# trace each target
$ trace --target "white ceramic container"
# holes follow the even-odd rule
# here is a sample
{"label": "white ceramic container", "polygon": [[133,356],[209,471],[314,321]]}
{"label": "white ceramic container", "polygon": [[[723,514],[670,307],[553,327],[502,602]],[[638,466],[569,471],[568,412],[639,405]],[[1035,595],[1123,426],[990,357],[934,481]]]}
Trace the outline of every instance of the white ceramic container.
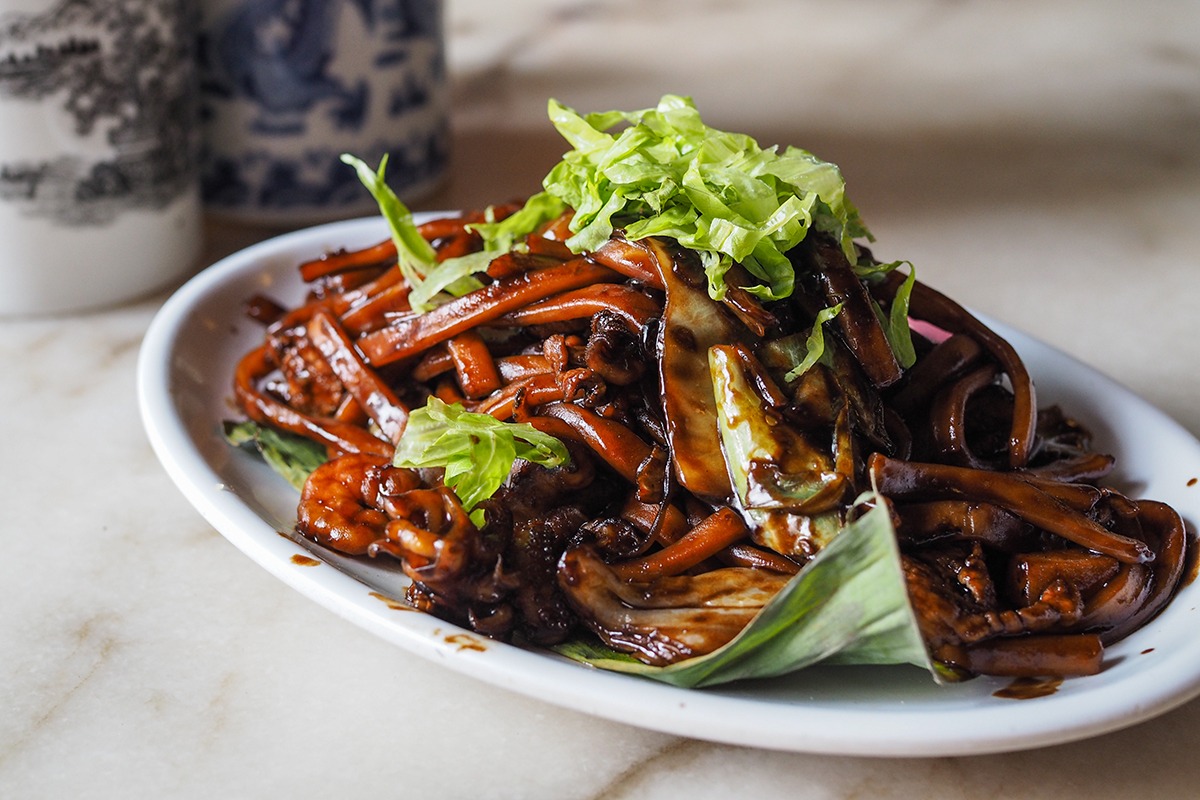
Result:
{"label": "white ceramic container", "polygon": [[202,243],[201,207],[199,201],[192,22],[179,0],[7,0],[0,10],[0,315],[70,312],[117,303],[181,281],[196,266]]}

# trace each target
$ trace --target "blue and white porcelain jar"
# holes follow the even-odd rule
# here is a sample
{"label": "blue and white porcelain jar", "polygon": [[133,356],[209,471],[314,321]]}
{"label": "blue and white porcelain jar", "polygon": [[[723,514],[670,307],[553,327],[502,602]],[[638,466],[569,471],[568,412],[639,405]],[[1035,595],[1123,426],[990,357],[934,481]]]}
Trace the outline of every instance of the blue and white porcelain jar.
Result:
{"label": "blue and white porcelain jar", "polygon": [[204,0],[200,48],[201,106],[204,149],[202,184],[206,207],[216,214],[244,221],[290,227],[368,213],[376,207],[351,168],[339,160],[348,152],[374,165],[388,153],[388,182],[402,199],[410,202],[437,187],[445,171],[449,138],[442,0]]}

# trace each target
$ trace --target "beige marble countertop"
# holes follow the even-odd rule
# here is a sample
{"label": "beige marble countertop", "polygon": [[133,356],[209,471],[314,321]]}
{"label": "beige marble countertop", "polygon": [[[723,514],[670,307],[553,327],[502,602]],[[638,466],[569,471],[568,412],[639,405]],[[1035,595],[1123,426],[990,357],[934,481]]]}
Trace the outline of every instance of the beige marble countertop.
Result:
{"label": "beige marble countertop", "polygon": [[[1136,727],[1083,742],[1006,755],[899,760],[814,756],[717,745],[602,721],[493,688],[411,655],[339,619],[282,584],[236,551],[187,504],[156,460],[142,431],[135,400],[135,362],[142,335],[166,295],[78,317],[0,321],[0,499],[6,555],[0,562],[0,798],[164,797],[715,798],[1192,798],[1200,781],[1200,700]],[[785,0],[525,0],[509,3],[449,0],[450,65],[454,88],[454,168],[448,184],[417,207],[468,207],[530,192],[563,148],[544,119],[547,96],[584,110],[649,106],[665,91],[694,95],[709,124],[749,132],[765,143],[798,144],[842,165],[854,200],[877,236],[877,255],[912,260],[927,281],[975,308],[1043,338],[1138,391],[1193,432],[1200,432],[1200,4],[1166,2],[789,2]],[[266,231],[213,225],[208,260],[266,235]]]}

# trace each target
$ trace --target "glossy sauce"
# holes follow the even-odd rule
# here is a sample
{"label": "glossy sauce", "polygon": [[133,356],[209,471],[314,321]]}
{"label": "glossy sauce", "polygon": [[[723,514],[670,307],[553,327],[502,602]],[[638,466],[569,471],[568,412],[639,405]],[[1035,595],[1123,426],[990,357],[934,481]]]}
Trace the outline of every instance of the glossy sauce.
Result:
{"label": "glossy sauce", "polygon": [[444,640],[447,644],[455,645],[459,651],[466,650],[471,650],[481,652],[486,651],[486,646],[479,638],[465,633],[459,633],[446,636]]}
{"label": "glossy sauce", "polygon": [[295,554],[291,556],[291,563],[299,566],[312,567],[319,566],[322,562],[316,559],[300,554]]}
{"label": "glossy sauce", "polygon": [[1188,541],[1186,557],[1183,572],[1179,585],[1180,588],[1191,585],[1195,581],[1200,570],[1200,541],[1193,537]]}
{"label": "glossy sauce", "polygon": [[1007,686],[994,692],[993,696],[1004,699],[1025,700],[1048,696],[1055,693],[1064,679],[1055,677],[1049,678],[1017,678]]}
{"label": "glossy sauce", "polygon": [[406,611],[415,611],[416,609],[409,605],[401,601],[396,600],[373,590],[369,595],[379,600],[393,610]]}

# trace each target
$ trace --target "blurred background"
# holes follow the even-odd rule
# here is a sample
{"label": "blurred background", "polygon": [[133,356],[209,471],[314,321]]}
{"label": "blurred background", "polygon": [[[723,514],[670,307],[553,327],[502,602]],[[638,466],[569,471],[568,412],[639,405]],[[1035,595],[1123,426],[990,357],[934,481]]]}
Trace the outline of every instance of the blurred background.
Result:
{"label": "blurred background", "polygon": [[[5,443],[0,496],[9,550],[0,563],[0,664],[0,797],[310,797],[633,798],[666,797],[945,798],[1195,798],[1200,703],[1194,701],[1152,722],[1083,742],[1000,756],[899,760],[831,758],[717,745],[628,727],[521,697],[417,658],[345,622],[282,584],[221,539],[172,485],[144,439],[134,390],[137,353],[147,325],[169,294],[87,314],[0,322],[0,440]],[[1200,433],[1200,224],[1200,2],[881,0],[446,0],[445,21],[450,134],[446,175],[434,190],[412,200],[414,210],[473,208],[532,193],[566,147],[545,119],[548,97],[584,111],[649,107],[665,92],[692,95],[709,125],[752,134],[762,144],[798,145],[841,165],[851,197],[876,236],[877,256],[912,261],[922,279],[965,304],[1047,341],[1126,384],[1195,433]],[[292,226],[239,223],[208,218],[205,263]]]}

